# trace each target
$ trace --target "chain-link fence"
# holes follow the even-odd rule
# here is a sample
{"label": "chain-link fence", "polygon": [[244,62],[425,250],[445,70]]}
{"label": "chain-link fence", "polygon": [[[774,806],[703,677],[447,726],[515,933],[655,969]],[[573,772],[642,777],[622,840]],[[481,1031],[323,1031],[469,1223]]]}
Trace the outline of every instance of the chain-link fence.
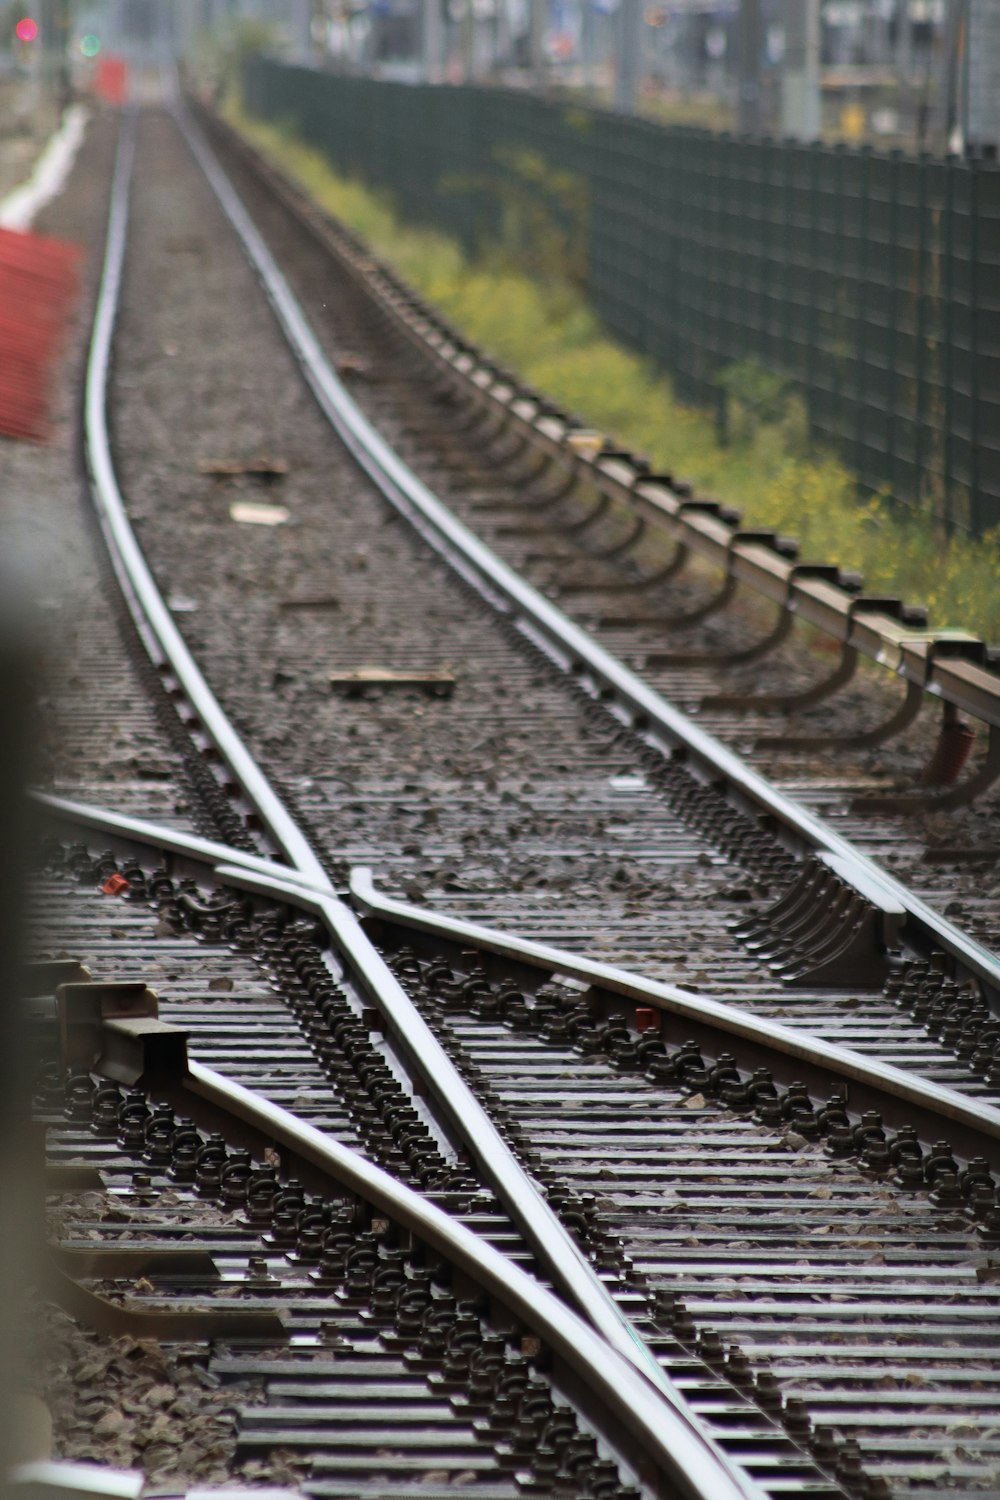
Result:
{"label": "chain-link fence", "polygon": [[995,162],[936,158],[734,137],[562,105],[512,91],[398,84],[331,75],[255,59],[246,76],[246,104],[257,115],[290,123],[340,169],[391,191],[404,217],[452,232],[474,251],[500,233],[525,159],[544,167],[531,173],[536,192],[544,192],[547,172],[576,187],[557,196],[555,212],[577,216],[573,237],[584,289],[610,331],[670,373],[681,398],[706,405],[718,402],[720,372],[743,360],[790,378],[806,397],[814,439],[838,452],[868,488],[926,508],[945,523],[981,534],[1000,525],[1000,168]]}

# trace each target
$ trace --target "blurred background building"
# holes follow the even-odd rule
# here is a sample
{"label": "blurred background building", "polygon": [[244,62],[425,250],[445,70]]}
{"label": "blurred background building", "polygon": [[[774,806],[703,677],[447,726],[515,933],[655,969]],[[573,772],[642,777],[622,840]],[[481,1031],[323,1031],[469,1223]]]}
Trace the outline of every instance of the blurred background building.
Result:
{"label": "blurred background building", "polygon": [[315,67],[373,74],[401,81],[472,82],[577,94],[591,102],[669,122],[756,133],[934,149],[990,149],[1000,137],[1000,0],[0,0],[0,74],[32,71],[53,83],[67,60],[75,69],[103,50],[147,55],[163,49],[189,54],[238,29],[278,54]]}

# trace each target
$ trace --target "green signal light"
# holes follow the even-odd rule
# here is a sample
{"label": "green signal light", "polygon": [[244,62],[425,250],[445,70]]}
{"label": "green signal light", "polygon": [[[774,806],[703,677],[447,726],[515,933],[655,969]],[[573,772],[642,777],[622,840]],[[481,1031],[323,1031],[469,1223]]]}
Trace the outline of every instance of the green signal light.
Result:
{"label": "green signal light", "polygon": [[101,45],[99,38],[93,34],[87,34],[80,39],[80,50],[83,55],[88,58],[93,58],[99,53]]}

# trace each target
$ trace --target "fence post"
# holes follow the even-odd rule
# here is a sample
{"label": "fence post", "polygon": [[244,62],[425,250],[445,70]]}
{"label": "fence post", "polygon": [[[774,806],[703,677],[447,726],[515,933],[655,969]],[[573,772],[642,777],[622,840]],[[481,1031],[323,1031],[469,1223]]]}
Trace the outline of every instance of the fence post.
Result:
{"label": "fence post", "polygon": [[808,212],[808,263],[809,267],[805,364],[805,380],[810,408],[810,443],[814,440],[817,397],[816,378],[819,332],[819,284],[821,277],[818,252],[819,234],[819,179],[823,148],[819,142],[812,142],[807,147],[809,161]]}
{"label": "fence post", "polygon": [[738,31],[739,91],[738,129],[742,134],[755,134],[761,129],[761,83],[760,70],[763,41],[763,17],[761,0],[740,0]]}
{"label": "fence post", "polygon": [[969,524],[975,534],[981,535],[984,530],[980,491],[979,412],[980,391],[979,386],[979,268],[978,264],[979,242],[979,191],[981,163],[977,157],[970,162],[969,197],[969,373],[970,395],[969,430],[970,451],[969,468]]}
{"label": "fence post", "polygon": [[857,199],[857,215],[854,239],[854,263],[852,269],[857,310],[854,359],[855,372],[853,400],[855,408],[854,419],[854,470],[863,479],[865,467],[864,431],[866,416],[866,377],[868,290],[862,248],[867,242],[869,222],[869,198],[871,182],[871,163],[873,155],[870,146],[863,146],[858,156],[856,181]]}
{"label": "fence post", "polygon": [[915,299],[915,368],[916,402],[914,452],[915,486],[918,500],[922,497],[926,478],[924,471],[926,396],[925,366],[926,362],[926,315],[924,286],[927,238],[927,179],[929,168],[929,160],[925,155],[920,164],[917,220],[918,236],[914,295]]}
{"label": "fence post", "polygon": [[889,295],[885,347],[887,380],[886,385],[888,413],[887,450],[887,464],[890,494],[899,494],[898,477],[899,473],[898,452],[899,433],[898,410],[898,337],[899,303],[898,289],[900,257],[899,252],[899,208],[901,171],[903,152],[897,148],[891,152],[888,174],[887,210],[888,222],[888,277]]}
{"label": "fence post", "polygon": [[617,38],[615,84],[615,108],[622,113],[634,114],[640,79],[642,52],[643,0],[620,0],[616,26]]}
{"label": "fence post", "polygon": [[953,395],[955,267],[955,199],[958,169],[957,163],[947,160],[945,166],[945,199],[943,213],[943,243],[942,256],[944,267],[942,282],[942,303],[944,319],[943,347],[944,351],[943,379],[944,395],[943,440],[943,522],[948,536],[953,530],[954,406]]}

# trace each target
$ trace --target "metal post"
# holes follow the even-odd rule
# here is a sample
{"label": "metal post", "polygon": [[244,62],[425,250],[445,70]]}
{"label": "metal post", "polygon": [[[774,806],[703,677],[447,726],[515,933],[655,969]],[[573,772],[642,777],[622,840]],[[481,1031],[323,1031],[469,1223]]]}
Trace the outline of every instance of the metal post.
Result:
{"label": "metal post", "polygon": [[440,83],[443,72],[443,21],[441,9],[441,0],[422,0],[421,19],[421,35],[422,69],[424,81],[428,83]]}
{"label": "metal post", "polygon": [[782,80],[782,134],[801,140],[816,140],[821,134],[820,60],[820,0],[785,0],[785,24],[786,48]]}
{"label": "metal post", "polygon": [[532,83],[540,88],[544,83],[545,71],[544,42],[548,9],[547,0],[530,0],[529,13],[528,61]]}
{"label": "metal post", "polygon": [[962,102],[962,64],[968,12],[968,0],[950,0],[942,59],[942,85],[940,92],[942,107],[940,126],[943,149],[950,150],[956,133],[964,142],[964,108]]}
{"label": "metal post", "polygon": [[974,151],[985,147],[996,148],[1000,141],[1000,11],[995,0],[969,0],[965,55],[965,144]]}
{"label": "metal post", "polygon": [[290,22],[294,60],[303,65],[308,65],[312,60],[312,38],[311,33],[312,11],[311,0],[292,0]]}
{"label": "metal post", "polygon": [[986,527],[986,510],[981,493],[980,472],[980,360],[981,320],[979,316],[980,258],[980,211],[979,190],[981,162],[974,159],[969,164],[971,169],[969,215],[969,303],[971,311],[969,322],[969,504],[968,523],[974,535],[981,537]]}
{"label": "metal post", "polygon": [[617,21],[617,57],[615,99],[615,108],[624,113],[635,113],[641,70],[642,30],[643,23],[642,0],[620,0]]}
{"label": "metal post", "polygon": [[738,38],[739,91],[738,108],[738,129],[746,134],[760,134],[762,121],[761,78],[761,55],[763,43],[763,21],[761,0],[741,0],[739,15]]}
{"label": "metal post", "polygon": [[882,9],[877,9],[872,19],[873,37],[872,41],[871,54],[874,60],[883,65],[887,64],[891,58],[890,41],[890,17],[888,12]]}
{"label": "metal post", "polygon": [[53,129],[54,88],[55,6],[52,0],[37,0],[38,35],[31,64],[32,80],[32,110],[34,131],[39,138],[45,138]]}
{"label": "metal post", "polygon": [[595,81],[596,59],[596,18],[593,0],[582,0],[581,37],[581,54],[584,82],[587,87],[592,87]]}
{"label": "metal post", "polygon": [[475,21],[473,0],[464,0],[464,5],[459,26],[459,36],[462,65],[462,81],[467,84],[474,82],[475,64]]}
{"label": "metal post", "polygon": [[494,68],[505,68],[510,65],[512,57],[511,19],[507,0],[497,0],[496,11],[495,49]]}
{"label": "metal post", "polygon": [[910,0],[898,0],[896,16],[896,51],[897,73],[904,86],[908,83],[913,66],[912,23],[910,11]]}

